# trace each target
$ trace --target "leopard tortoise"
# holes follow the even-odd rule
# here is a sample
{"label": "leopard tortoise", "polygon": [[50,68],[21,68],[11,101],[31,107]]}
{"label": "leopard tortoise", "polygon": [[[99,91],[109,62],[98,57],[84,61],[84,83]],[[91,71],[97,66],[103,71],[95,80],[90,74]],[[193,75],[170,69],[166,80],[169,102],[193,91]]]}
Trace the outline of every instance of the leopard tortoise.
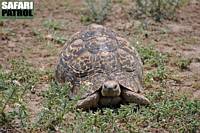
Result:
{"label": "leopard tortoise", "polygon": [[[68,43],[64,47],[60,54],[60,55],[56,69],[55,75],[58,82],[63,83],[67,82],[71,84],[71,88],[69,96],[72,97],[79,95],[80,97],[77,103],[77,108],[85,109],[89,109],[99,107],[116,106],[121,104],[130,103],[135,103],[141,105],[147,105],[151,102],[141,93],[143,89],[142,84],[143,71],[142,64],[141,60],[137,52],[134,48],[130,46],[128,41],[121,37],[111,30],[100,25],[92,24],[87,27],[81,31],[74,34]],[[83,89],[81,89],[81,86],[87,86]]]}

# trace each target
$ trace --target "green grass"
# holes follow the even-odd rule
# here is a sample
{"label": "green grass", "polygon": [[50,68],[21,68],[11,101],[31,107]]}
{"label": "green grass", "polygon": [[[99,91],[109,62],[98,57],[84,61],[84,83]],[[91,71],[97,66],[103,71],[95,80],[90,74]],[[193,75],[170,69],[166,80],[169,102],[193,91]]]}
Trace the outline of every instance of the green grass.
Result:
{"label": "green grass", "polygon": [[179,60],[175,63],[176,65],[176,67],[177,65],[180,70],[183,70],[190,69],[188,68],[192,61],[191,59],[187,59],[182,58],[178,59]]}
{"label": "green grass", "polygon": [[61,22],[53,20],[54,19],[47,19],[49,20],[45,20],[43,23],[43,26],[49,29],[57,30],[62,29],[63,26]]}
{"label": "green grass", "polygon": [[23,60],[16,60],[11,62],[11,70],[7,72],[7,71],[1,69],[0,74],[0,95],[1,101],[0,112],[1,110],[0,121],[1,127],[14,129],[18,126],[18,129],[26,132],[35,132],[39,131],[52,132],[118,132],[150,132],[155,129],[160,130],[165,130],[171,132],[198,132],[200,125],[200,100],[191,100],[183,96],[179,96],[172,92],[167,91],[167,88],[161,88],[155,91],[150,91],[147,96],[153,104],[146,106],[140,106],[133,104],[127,105],[123,105],[119,108],[115,109],[108,108],[100,109],[96,111],[91,111],[85,112],[80,110],[76,110],[75,107],[76,100],[69,101],[67,95],[70,88],[66,85],[57,84],[52,78],[48,82],[50,86],[47,91],[43,92],[41,96],[43,100],[41,110],[34,118],[34,122],[30,120],[30,113],[28,109],[26,95],[31,93],[30,88],[40,82],[40,77],[47,74],[49,77],[53,77],[52,72],[47,71],[43,72],[36,70],[29,64]]}
{"label": "green grass", "polygon": [[81,22],[86,23],[86,24],[89,23],[93,22],[97,23],[101,23],[105,20],[108,15],[111,8],[112,2],[111,0],[100,0],[102,1],[94,0],[85,0],[85,2],[87,6],[88,11],[88,15],[81,16]]}
{"label": "green grass", "polygon": [[34,128],[52,129],[57,125],[62,123],[63,122],[65,113],[71,109],[72,109],[71,104],[72,106],[71,102],[69,102],[67,95],[69,90],[68,86],[63,86],[59,85],[54,82],[52,82],[50,88],[49,86],[49,90],[44,93],[43,96],[44,98],[42,111],[37,115],[39,116],[33,125]]}
{"label": "green grass", "polygon": [[175,19],[176,11],[182,6],[188,3],[188,0],[136,0],[136,5],[137,7],[135,11],[138,18],[145,17],[151,17],[157,21],[162,21],[164,19]]}
{"label": "green grass", "polygon": [[23,60],[15,60],[11,61],[11,66],[10,71],[6,72],[2,70],[0,70],[0,120],[0,125],[3,126],[11,126],[14,120],[18,120],[21,122],[17,124],[23,128],[26,127],[29,123],[28,116],[28,112],[26,104],[24,97],[28,91],[30,91],[33,86],[37,83],[39,79],[38,78],[39,73],[32,68],[28,63]]}
{"label": "green grass", "polygon": [[167,77],[168,73],[167,72],[166,64],[168,60],[168,56],[165,54],[158,52],[160,51],[155,50],[154,46],[152,45],[147,46],[143,46],[139,41],[138,44],[134,44],[134,45],[139,53],[140,56],[145,67],[152,69],[147,72],[144,81],[145,79],[145,84],[152,84],[152,81],[160,81],[158,82],[163,83]]}
{"label": "green grass", "polygon": [[1,36],[6,38],[6,36],[16,36],[16,34],[17,33],[13,32],[13,29],[6,27],[1,26],[0,33]]}
{"label": "green grass", "polygon": [[59,44],[64,45],[65,43],[68,39],[65,37],[55,32],[54,31],[51,35],[44,37],[44,38],[53,42],[54,43],[55,43]]}
{"label": "green grass", "polygon": [[157,67],[162,64],[164,64],[164,63],[166,60],[167,56],[155,50],[154,46],[152,45],[146,47],[142,46],[140,46],[136,45],[136,47],[139,53],[144,64],[149,66],[152,67]]}
{"label": "green grass", "polygon": [[200,101],[194,100],[190,100],[183,96],[179,97],[172,92],[168,92],[161,89],[156,92],[151,92],[148,96],[152,102],[151,106],[145,107],[140,107],[134,104],[128,105],[123,105],[117,109],[112,109],[108,108],[100,109],[96,111],[83,112],[79,110],[74,109],[75,101],[69,101],[65,98],[69,88],[66,86],[60,86],[55,83],[52,83],[50,88],[45,94],[45,101],[43,105],[43,109],[38,117],[37,126],[33,127],[36,129],[41,129],[51,131],[76,132],[124,132],[128,131],[137,132],[149,132],[153,129],[164,129],[171,132],[196,132],[200,124]]}

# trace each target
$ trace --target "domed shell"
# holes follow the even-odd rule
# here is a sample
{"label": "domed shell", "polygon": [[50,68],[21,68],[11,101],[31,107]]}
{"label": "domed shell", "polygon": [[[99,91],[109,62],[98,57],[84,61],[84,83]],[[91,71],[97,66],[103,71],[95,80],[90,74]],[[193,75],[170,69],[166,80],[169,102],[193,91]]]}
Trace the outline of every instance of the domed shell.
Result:
{"label": "domed shell", "polygon": [[[113,80],[117,81],[121,85],[135,92],[140,92],[142,89],[142,77],[143,73],[142,68],[142,63],[140,58],[136,50],[132,47],[130,45],[128,41],[121,37],[111,30],[100,25],[93,24],[87,27],[81,31],[74,34],[68,43],[66,43],[63,49],[60,54],[60,56],[56,70],[56,77],[59,82],[70,82],[72,86],[72,93],[79,94],[83,97],[91,94],[100,89],[104,82],[108,80]],[[86,86],[83,91],[80,88],[82,85]]]}

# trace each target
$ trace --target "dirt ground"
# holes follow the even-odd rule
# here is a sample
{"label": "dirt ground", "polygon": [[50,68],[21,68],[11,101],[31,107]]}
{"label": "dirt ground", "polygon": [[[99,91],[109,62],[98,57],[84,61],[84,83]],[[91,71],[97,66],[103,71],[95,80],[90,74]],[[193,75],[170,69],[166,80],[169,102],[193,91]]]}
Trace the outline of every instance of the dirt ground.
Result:
{"label": "dirt ground", "polygon": [[[52,1],[43,1],[35,0],[35,14],[34,19],[28,20],[7,20],[0,22],[0,64],[5,69],[9,69],[9,60],[14,59],[23,58],[37,68],[42,70],[49,69],[54,69],[58,56],[59,52],[63,46],[62,44],[52,39],[52,36],[62,36],[64,40],[68,40],[72,34],[76,32],[80,29],[85,26],[80,20],[81,17],[85,10],[84,3],[79,0],[72,0],[68,2],[61,0],[59,2],[51,0]],[[142,34],[139,37],[145,45],[149,45],[151,43],[155,44],[155,48],[163,53],[167,53],[169,56],[169,61],[166,66],[169,70],[170,79],[167,79],[167,85],[170,89],[178,91],[185,94],[188,94],[191,98],[200,99],[200,2],[190,2],[190,4],[182,8],[178,11],[176,20],[167,20],[160,23],[156,23],[151,20],[147,20],[147,30]],[[127,15],[128,10],[131,10],[127,0],[123,4],[119,3],[114,4],[111,12],[103,24],[104,25],[116,31],[130,40],[136,36],[135,30],[141,22]],[[191,60],[191,62],[187,69],[181,70],[174,64],[181,58]],[[38,106],[41,98],[36,95],[30,96],[30,107]],[[59,22],[59,26],[53,30],[46,27],[44,23],[50,21],[48,20]],[[48,86],[45,81],[36,86],[36,94]],[[33,114],[39,111],[34,109]],[[148,33],[148,37],[144,36]],[[144,71],[148,71],[146,68]]]}

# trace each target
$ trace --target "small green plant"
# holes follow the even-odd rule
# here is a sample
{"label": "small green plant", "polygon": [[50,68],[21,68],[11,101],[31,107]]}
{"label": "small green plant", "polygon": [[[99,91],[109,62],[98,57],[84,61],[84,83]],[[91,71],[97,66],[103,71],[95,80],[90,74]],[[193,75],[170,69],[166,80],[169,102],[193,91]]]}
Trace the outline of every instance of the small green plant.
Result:
{"label": "small green plant", "polygon": [[[6,129],[15,129],[26,132],[98,132],[125,132],[129,131],[134,132],[151,132],[151,129],[162,128],[169,132],[198,132],[200,125],[199,116],[200,118],[200,104],[199,100],[193,100],[189,99],[184,96],[177,96],[174,92],[170,92],[162,88],[156,91],[150,91],[147,96],[153,103],[146,107],[133,104],[127,105],[121,105],[121,107],[116,109],[108,108],[99,109],[95,111],[91,111],[85,112],[74,108],[78,99],[72,100],[68,100],[69,87],[67,84],[63,85],[56,83],[53,79],[50,81],[49,88],[46,92],[42,93],[43,100],[41,112],[38,113],[34,122],[29,121],[30,113],[28,110],[25,96],[30,86],[29,85],[34,86],[38,81],[41,74],[52,76],[52,72],[50,71],[43,72],[37,71],[31,67],[31,65],[22,60],[14,60],[12,64],[11,70],[7,72],[0,69],[0,127]],[[150,58],[149,57],[142,60],[147,62]],[[156,51],[152,49],[151,53]],[[159,67],[161,65],[157,62]]]}
{"label": "small green plant", "polygon": [[102,23],[106,18],[108,14],[111,7],[111,0],[85,0],[86,3],[89,10],[90,14],[89,16],[84,16],[80,19],[83,21],[87,21],[85,22],[92,21],[98,23]]}
{"label": "small green plant", "polygon": [[3,26],[4,25],[4,21],[2,20],[0,20],[0,26]]}
{"label": "small green plant", "polygon": [[33,35],[40,41],[42,41],[43,37],[43,34],[40,32],[42,31],[40,31],[35,28],[33,28],[32,31]]}
{"label": "small green plant", "polygon": [[167,58],[167,56],[155,50],[154,46],[152,45],[146,47],[142,46],[136,45],[136,47],[139,53],[144,64],[149,66],[152,67],[157,67],[161,64],[165,63]]}
{"label": "small green plant", "polygon": [[137,10],[137,15],[138,17],[142,15],[144,15],[148,17],[152,17],[157,21],[161,21],[163,19],[170,19],[174,18],[176,11],[176,10],[184,4],[187,3],[188,0],[136,0]]}
{"label": "small green plant", "polygon": [[49,29],[57,30],[62,29],[62,24],[60,22],[50,19],[46,20],[43,22],[44,27],[48,28]]}
{"label": "small green plant", "polygon": [[81,22],[87,24],[91,23],[93,21],[91,17],[86,15],[82,15],[81,18]]}
{"label": "small green plant", "polygon": [[7,38],[7,36],[16,36],[16,33],[13,32],[12,28],[4,27],[5,26],[1,27],[0,25],[1,29],[0,27],[0,34],[2,38]]}
{"label": "small green plant", "polygon": [[58,125],[59,127],[61,123],[62,124],[64,120],[64,116],[66,112],[70,110],[71,107],[72,109],[72,103],[67,96],[69,89],[68,85],[62,86],[53,81],[52,82],[49,88],[43,95],[44,98],[43,107],[42,111],[40,112],[38,116],[39,116],[33,126],[33,128],[41,128],[47,130],[55,130]]}
{"label": "small green plant", "polygon": [[162,127],[165,130],[171,132],[197,132],[200,125],[199,119],[200,115],[200,102],[197,100],[190,100],[183,96],[178,98],[175,93],[166,91],[162,89],[152,92],[147,96],[151,99],[152,103],[149,107],[139,107],[134,104],[127,105],[123,105],[117,109],[105,108],[102,110],[84,112],[78,110],[74,110],[74,103],[66,99],[66,94],[68,90],[68,87],[62,87],[57,85],[56,86],[54,82],[45,95],[44,109],[39,117],[41,121],[37,121],[37,123],[42,130],[47,131],[45,130],[56,132],[120,132],[124,132],[128,131],[137,132],[143,131],[144,132],[149,132],[153,129]]}
{"label": "small green plant", "polygon": [[135,45],[146,68],[147,67],[153,68],[151,67],[157,68],[153,70],[148,72],[145,77],[145,82],[147,83],[151,83],[153,81],[158,81],[162,83],[167,77],[167,71],[165,65],[167,64],[165,64],[167,60],[167,55],[161,53],[155,50],[155,49],[152,45],[147,47],[146,47],[139,45]]}
{"label": "small green plant", "polygon": [[46,39],[54,42],[59,44],[64,45],[64,44],[67,40],[68,39],[63,36],[55,32],[51,35],[52,34],[50,34],[44,37]]}
{"label": "small green plant", "polygon": [[191,59],[181,59],[177,61],[176,64],[179,68],[181,70],[182,70],[188,69],[188,67],[191,63]]}
{"label": "small green plant", "polygon": [[32,66],[23,60],[12,60],[11,63],[11,69],[8,73],[2,70],[0,70],[0,124],[2,127],[9,128],[12,124],[13,120],[18,121],[18,126],[19,126],[24,129],[28,127],[30,123],[28,115],[29,115],[29,112],[27,108],[26,103],[24,98],[28,90],[30,90],[36,83],[39,80],[38,75],[39,73],[31,67]]}

